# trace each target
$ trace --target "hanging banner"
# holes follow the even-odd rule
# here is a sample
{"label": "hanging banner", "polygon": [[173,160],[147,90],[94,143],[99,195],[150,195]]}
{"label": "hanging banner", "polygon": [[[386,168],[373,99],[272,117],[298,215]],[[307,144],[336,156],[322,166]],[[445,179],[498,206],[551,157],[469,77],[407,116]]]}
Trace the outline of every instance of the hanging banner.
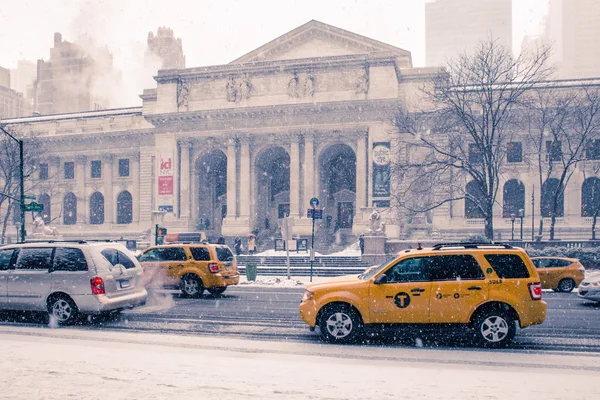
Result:
{"label": "hanging banner", "polygon": [[374,142],[372,155],[373,163],[373,190],[372,197],[390,197],[390,164],[391,160],[390,153],[390,142]]}
{"label": "hanging banner", "polygon": [[161,153],[159,157],[158,189],[159,204],[158,211],[173,212],[173,200],[174,188],[173,190],[174,178],[173,157],[172,153]]}

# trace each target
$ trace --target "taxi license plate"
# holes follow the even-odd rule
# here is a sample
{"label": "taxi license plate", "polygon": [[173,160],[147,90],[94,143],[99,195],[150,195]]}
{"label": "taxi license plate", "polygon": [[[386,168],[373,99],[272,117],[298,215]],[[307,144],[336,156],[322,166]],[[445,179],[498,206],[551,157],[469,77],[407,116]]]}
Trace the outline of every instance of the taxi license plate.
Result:
{"label": "taxi license plate", "polygon": [[126,288],[130,287],[130,281],[128,280],[121,280],[120,283],[120,287],[122,288]]}

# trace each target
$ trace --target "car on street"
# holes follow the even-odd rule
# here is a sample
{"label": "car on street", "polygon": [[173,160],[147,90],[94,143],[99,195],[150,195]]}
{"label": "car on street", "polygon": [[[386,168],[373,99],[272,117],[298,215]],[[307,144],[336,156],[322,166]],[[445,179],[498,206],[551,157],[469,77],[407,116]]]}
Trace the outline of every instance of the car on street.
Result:
{"label": "car on street", "polygon": [[227,245],[207,244],[174,244],[155,246],[145,249],[138,258],[144,270],[146,284],[167,288],[173,287],[179,289],[185,297],[200,297],[205,290],[214,295],[220,295],[230,286],[239,284],[239,276],[236,258]]}
{"label": "car on street", "polygon": [[403,325],[436,326],[467,326],[474,332],[479,343],[486,347],[499,347],[507,345],[515,337],[517,323],[521,328],[543,323],[546,316],[546,304],[542,299],[542,288],[538,274],[529,257],[523,249],[504,244],[442,244],[429,248],[418,248],[401,252],[396,258],[360,275],[343,276],[307,286],[299,309],[301,318],[313,329],[318,326],[323,339],[332,343],[345,343],[359,341],[367,327],[376,326],[384,329]]}
{"label": "car on street", "polygon": [[539,274],[543,289],[551,289],[558,292],[570,292],[578,286],[585,278],[585,269],[578,259],[562,257],[531,257],[532,260]]}
{"label": "car on street", "polygon": [[35,311],[47,311],[61,325],[73,324],[81,314],[97,314],[114,312],[146,304],[147,292],[141,281],[143,269],[130,251],[121,244],[113,242],[90,242],[82,241],[41,241],[3,246],[0,250],[0,310]]}
{"label": "car on street", "polygon": [[600,273],[596,273],[589,276],[582,281],[579,285],[577,293],[579,297],[586,300],[590,300],[600,302]]}

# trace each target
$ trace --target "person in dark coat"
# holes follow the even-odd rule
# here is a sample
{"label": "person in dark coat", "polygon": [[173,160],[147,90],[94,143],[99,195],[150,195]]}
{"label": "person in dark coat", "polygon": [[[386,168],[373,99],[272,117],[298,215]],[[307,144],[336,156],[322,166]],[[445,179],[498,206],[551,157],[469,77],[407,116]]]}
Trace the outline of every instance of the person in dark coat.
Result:
{"label": "person in dark coat", "polygon": [[223,236],[219,236],[218,241],[217,239],[217,244],[225,244],[225,240]]}
{"label": "person in dark coat", "polygon": [[242,242],[239,236],[235,238],[234,243],[234,249],[236,253],[236,255],[241,255],[242,253]]}
{"label": "person in dark coat", "polygon": [[364,236],[361,234],[359,237],[359,243],[360,251],[361,255],[364,254]]}

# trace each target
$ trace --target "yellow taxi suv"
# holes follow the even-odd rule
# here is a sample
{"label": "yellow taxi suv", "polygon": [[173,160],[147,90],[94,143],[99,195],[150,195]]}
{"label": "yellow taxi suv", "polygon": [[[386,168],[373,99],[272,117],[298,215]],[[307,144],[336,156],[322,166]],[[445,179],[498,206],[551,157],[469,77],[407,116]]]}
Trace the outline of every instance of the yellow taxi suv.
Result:
{"label": "yellow taxi suv", "polygon": [[531,260],[523,249],[504,244],[440,244],[430,248],[419,248],[401,252],[396,258],[360,275],[344,276],[307,286],[299,309],[301,317],[313,331],[318,326],[323,339],[332,343],[348,343],[360,340],[366,328],[377,326],[384,329],[408,324],[412,325],[451,326],[464,325],[473,331],[478,342],[485,347],[502,347],[510,343],[516,334],[516,324],[523,328],[544,322],[546,315],[546,304],[542,299],[542,288],[538,274]]}
{"label": "yellow taxi suv", "polygon": [[585,269],[578,259],[561,257],[532,257],[532,260],[539,274],[543,289],[551,289],[557,292],[570,292],[580,284],[585,278]]}
{"label": "yellow taxi suv", "polygon": [[236,259],[228,246],[215,244],[171,244],[151,247],[144,250],[139,257],[139,261],[144,269],[144,277],[146,285],[180,289],[184,297],[201,297],[205,289],[213,295],[220,295],[230,286],[239,284],[239,276]]}

